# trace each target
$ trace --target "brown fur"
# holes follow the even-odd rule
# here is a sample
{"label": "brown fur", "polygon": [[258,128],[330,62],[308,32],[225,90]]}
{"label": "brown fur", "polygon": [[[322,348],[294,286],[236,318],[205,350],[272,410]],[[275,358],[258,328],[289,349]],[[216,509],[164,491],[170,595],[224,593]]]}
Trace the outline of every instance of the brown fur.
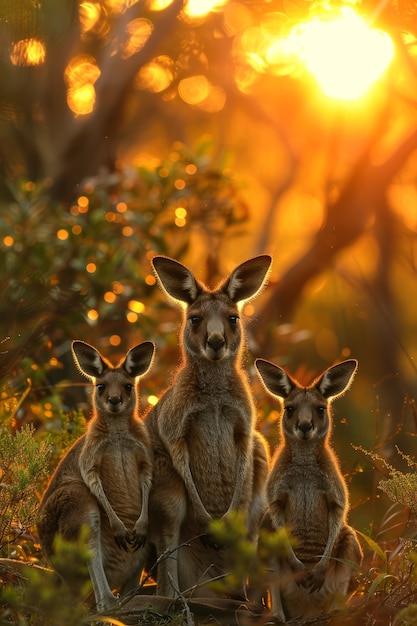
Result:
{"label": "brown fur", "polygon": [[311,619],[345,601],[353,573],[352,567],[347,563],[335,560],[340,558],[359,565],[361,559],[361,549],[354,530],[347,525],[348,501],[347,487],[335,455],[329,443],[331,424],[330,403],[349,387],[357,368],[356,360],[349,360],[329,368],[307,388],[303,387],[280,367],[258,358],[255,365],[268,392],[284,401],[284,411],[281,422],[281,441],[275,455],[267,486],[268,509],[262,524],[265,530],[273,531],[286,527],[295,541],[295,547],[287,546],[288,558],[273,563],[270,590],[273,615],[282,622],[301,615],[303,619]]}
{"label": "brown fur", "polygon": [[[92,416],[86,433],[70,448],[57,467],[43,496],[40,507],[41,518],[38,528],[42,549],[48,558],[54,553],[54,538],[59,533],[68,541],[76,540],[83,525],[89,529],[89,546],[93,555],[89,568],[98,611],[108,609],[115,601],[112,588],[124,592],[137,586],[145,558],[143,546],[148,532],[148,498],[152,477],[152,455],[148,433],[138,414],[138,380],[150,367],[154,350],[153,343],[145,342],[131,349],[117,367],[113,367],[96,349],[81,341],[75,341],[72,345],[74,359],[79,368],[95,385]],[[65,570],[61,575],[65,580]]]}
{"label": "brown fur", "polygon": [[[154,484],[150,500],[151,540],[155,546],[158,558],[168,550],[172,556],[162,559],[158,567],[158,594],[172,596],[201,584],[195,595],[211,595],[204,582],[227,571],[227,549],[221,548],[216,550],[207,534],[211,520],[224,517],[237,509],[246,512],[249,536],[255,540],[264,508],[269,456],[266,442],[255,430],[255,411],[249,387],[241,366],[243,333],[238,304],[255,296],[263,286],[271,263],[270,256],[260,256],[238,266],[218,288],[212,291],[197,281],[186,267],[170,258],[156,257],[153,261],[155,272],[168,295],[184,305],[182,336],[183,360],[172,385],[145,419],[152,441],[155,455]],[[176,549],[184,542],[190,542],[188,546]]]}

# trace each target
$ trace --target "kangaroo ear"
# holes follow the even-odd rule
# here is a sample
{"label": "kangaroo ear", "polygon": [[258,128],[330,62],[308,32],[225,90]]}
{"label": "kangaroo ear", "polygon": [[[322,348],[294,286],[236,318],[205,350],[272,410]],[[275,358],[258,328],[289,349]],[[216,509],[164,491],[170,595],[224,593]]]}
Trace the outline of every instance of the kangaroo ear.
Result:
{"label": "kangaroo ear", "polygon": [[255,364],[260,378],[268,392],[282,399],[286,398],[295,386],[295,384],[283,368],[263,359],[256,359]]}
{"label": "kangaroo ear", "polygon": [[223,284],[221,288],[223,292],[227,294],[232,301],[236,303],[249,300],[255,297],[259,293],[266,283],[272,261],[272,258],[268,255],[262,255],[251,259],[243,263],[236,267],[229,277]]}
{"label": "kangaroo ear", "polygon": [[105,370],[109,367],[108,363],[94,347],[82,341],[77,340],[72,342],[72,346],[71,347],[74,360],[80,372],[89,378],[101,376]]}
{"label": "kangaroo ear", "polygon": [[172,259],[162,256],[157,256],[152,259],[152,264],[156,275],[164,291],[171,297],[178,301],[188,304],[192,304],[201,292],[202,288],[190,270],[189,270],[182,264]]}
{"label": "kangaroo ear", "polygon": [[130,349],[121,364],[127,373],[134,378],[144,375],[149,370],[151,366],[154,354],[155,348],[154,344],[150,341],[146,341]]}
{"label": "kangaroo ear", "polygon": [[342,395],[350,386],[358,367],[358,361],[351,359],[342,362],[333,366],[328,369],[315,381],[314,385],[326,399],[334,399]]}

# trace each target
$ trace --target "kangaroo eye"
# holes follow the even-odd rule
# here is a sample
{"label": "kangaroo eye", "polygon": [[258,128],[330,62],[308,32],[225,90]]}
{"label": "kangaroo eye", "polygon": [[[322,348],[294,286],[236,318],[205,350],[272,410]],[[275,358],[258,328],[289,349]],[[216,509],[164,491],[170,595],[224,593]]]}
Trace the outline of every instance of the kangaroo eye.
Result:
{"label": "kangaroo eye", "polygon": [[231,315],[230,317],[229,315],[229,321],[231,325],[236,326],[238,322],[239,317],[235,315]]}
{"label": "kangaroo eye", "polygon": [[326,407],[322,406],[318,406],[320,407],[317,407],[317,412],[319,416],[319,417],[323,417],[325,413]]}
{"label": "kangaroo eye", "polygon": [[104,390],[105,386],[103,383],[99,383],[96,385],[96,389],[101,392],[102,391]]}
{"label": "kangaroo eye", "polygon": [[288,418],[291,418],[294,412],[294,407],[292,406],[286,406],[285,408],[285,412]]}
{"label": "kangaroo eye", "polygon": [[200,322],[202,317],[194,315],[196,316],[192,316],[189,318],[192,325],[198,325]]}
{"label": "kangaroo eye", "polygon": [[125,390],[130,393],[133,387],[133,385],[131,384],[126,384],[125,386]]}

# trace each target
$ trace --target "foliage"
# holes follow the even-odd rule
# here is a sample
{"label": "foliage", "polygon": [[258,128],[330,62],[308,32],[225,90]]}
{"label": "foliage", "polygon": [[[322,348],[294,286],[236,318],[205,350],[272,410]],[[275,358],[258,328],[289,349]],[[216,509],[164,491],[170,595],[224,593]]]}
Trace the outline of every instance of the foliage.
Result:
{"label": "foliage", "polygon": [[68,352],[71,339],[81,337],[101,346],[110,344],[121,349],[131,347],[130,336],[139,331],[144,337],[154,339],[157,335],[157,321],[151,312],[150,302],[155,291],[155,281],[149,260],[156,252],[180,258],[193,242],[190,233],[212,251],[210,271],[215,271],[223,230],[236,236],[247,218],[247,211],[238,189],[232,180],[211,166],[209,156],[210,147],[205,141],[192,154],[181,144],[177,143],[167,158],[156,167],[136,168],[89,180],[75,203],[68,207],[50,203],[46,194],[47,187],[26,182],[15,188],[12,210],[0,211],[0,263],[3,268],[0,280],[3,296],[0,305],[0,337],[4,337],[0,359],[0,378],[10,375],[7,386],[3,391],[4,397],[16,402],[27,388],[26,411],[15,411],[17,422],[43,420],[43,416],[58,411],[63,399],[69,409],[76,409],[83,397],[73,388],[65,394],[67,368],[74,374],[72,360]]}
{"label": "foliage", "polygon": [[27,565],[20,570],[24,580],[24,584],[5,587],[2,594],[2,603],[4,612],[8,611],[13,624],[37,626],[78,626],[82,623],[87,623],[88,609],[84,601],[91,592],[91,586],[86,565],[91,556],[86,547],[86,534],[82,533],[77,542],[68,543],[58,536],[55,542],[55,554],[52,560],[53,565],[56,571],[66,570],[66,583],[51,570]]}
{"label": "foliage", "polygon": [[52,413],[51,417],[44,416],[44,429],[37,434],[37,439],[41,441],[47,440],[50,451],[50,460],[49,464],[50,472],[55,467],[60,459],[67,450],[80,436],[84,434],[86,427],[86,421],[83,411],[80,409],[76,411],[65,413],[61,410]]}
{"label": "foliage", "polygon": [[379,488],[386,493],[391,500],[409,509],[412,514],[417,514],[417,463],[408,455],[403,454],[397,447],[397,452],[406,462],[409,467],[415,471],[409,472],[404,472],[396,469],[384,460],[384,463],[390,474],[390,478],[381,480],[379,484]]}
{"label": "foliage", "polygon": [[403,609],[397,614],[395,623],[399,626],[414,626],[417,622],[417,604],[410,604],[405,608]]}
{"label": "foliage", "polygon": [[37,500],[36,493],[39,484],[48,471],[49,453],[49,445],[47,441],[39,442],[35,439],[33,427],[29,425],[12,435],[3,424],[0,429],[0,553],[7,554],[11,548],[25,532],[33,526],[37,518]]}
{"label": "foliage", "polygon": [[242,581],[245,581],[248,571],[253,568],[256,562],[256,548],[253,543],[247,539],[245,516],[242,512],[235,512],[222,519],[212,521],[210,525],[210,533],[214,539],[215,543],[221,546],[226,546],[230,555],[230,571],[223,577],[210,583],[210,588],[220,594],[232,594],[242,588]]}
{"label": "foliage", "polygon": [[[84,605],[84,600],[91,589],[85,564],[89,557],[84,536],[75,544],[68,544],[58,538],[53,566],[58,571],[64,567],[66,572],[66,586],[55,574],[38,566],[26,566],[10,576],[10,563],[4,564],[0,561],[0,572],[3,588],[0,610],[9,623],[31,626],[48,626],[54,624],[65,626],[86,623],[91,620]],[[341,613],[350,624],[350,620],[363,620],[371,605],[376,624],[388,624],[387,610],[398,625],[415,624],[414,603],[417,599],[417,576],[414,571],[417,564],[417,555],[413,541],[392,539],[389,545],[384,546],[370,536],[359,533],[365,548],[365,558],[362,568],[358,573],[358,587],[349,605]],[[258,552],[247,539],[243,515],[237,514],[212,523],[210,530],[212,540],[221,545],[227,545],[231,555],[231,570],[224,578],[212,582],[213,588],[223,595],[233,593],[249,571],[251,584],[263,586],[265,582],[265,572],[272,554],[281,555],[287,550],[288,538],[286,531],[261,535]],[[11,486],[10,493],[18,493],[25,506],[30,502],[39,480],[44,473],[48,459],[44,442],[39,444],[34,436],[34,430],[28,427],[12,435],[2,430],[0,442],[14,459],[24,459],[24,471],[9,472],[7,476]],[[172,614],[125,607],[125,611],[116,610],[112,623],[125,624],[124,618],[130,620],[135,619],[137,624],[193,623],[180,612]],[[23,510],[32,512],[31,524],[36,520],[36,507],[32,503],[30,507],[23,506]],[[406,458],[407,463],[414,466],[412,459]],[[186,611],[191,615],[189,606]],[[27,486],[22,490],[23,483]],[[331,620],[325,623],[333,624]]]}
{"label": "foliage", "polygon": [[408,510],[413,519],[417,513],[417,462],[409,455],[405,454],[396,446],[397,454],[400,460],[405,461],[406,466],[412,470],[407,472],[397,469],[377,452],[365,450],[362,446],[355,446],[353,447],[372,459],[373,463],[383,469],[389,477],[380,480],[378,486],[392,501]]}

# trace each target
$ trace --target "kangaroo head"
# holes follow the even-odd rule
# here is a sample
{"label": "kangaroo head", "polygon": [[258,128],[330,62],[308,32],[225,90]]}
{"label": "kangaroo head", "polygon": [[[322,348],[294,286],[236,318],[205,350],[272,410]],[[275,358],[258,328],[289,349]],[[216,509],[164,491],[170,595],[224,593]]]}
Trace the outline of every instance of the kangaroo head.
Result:
{"label": "kangaroo head", "polygon": [[242,327],[240,319],[240,308],[243,303],[255,297],[265,284],[272,259],[266,254],[249,260],[236,267],[230,275],[216,289],[211,290],[195,278],[192,272],[182,264],[170,258],[158,256],[152,260],[153,267],[161,285],[166,293],[184,308],[183,343],[186,353],[194,357],[202,357],[211,361],[220,361],[226,358],[235,356],[241,344],[242,336]]}
{"label": "kangaroo head", "polygon": [[330,405],[333,400],[340,396],[349,388],[357,369],[357,361],[352,359],[340,363],[329,368],[307,387],[303,387],[293,378],[288,375],[283,368],[262,359],[256,359],[255,364],[261,379],[268,392],[277,397],[283,402],[284,411],[282,425],[285,437],[300,440],[321,439],[325,438],[329,430],[330,420]]}
{"label": "kangaroo head", "polygon": [[72,352],[74,360],[78,368],[95,386],[93,398],[93,403],[98,412],[109,414],[116,414],[128,411],[133,411],[136,406],[137,398],[137,387],[138,379],[148,371],[152,362],[154,351],[154,344],[150,342],[144,342],[130,349],[117,366],[113,366],[108,360],[103,357],[97,349],[82,341],[77,341],[72,342]]}

